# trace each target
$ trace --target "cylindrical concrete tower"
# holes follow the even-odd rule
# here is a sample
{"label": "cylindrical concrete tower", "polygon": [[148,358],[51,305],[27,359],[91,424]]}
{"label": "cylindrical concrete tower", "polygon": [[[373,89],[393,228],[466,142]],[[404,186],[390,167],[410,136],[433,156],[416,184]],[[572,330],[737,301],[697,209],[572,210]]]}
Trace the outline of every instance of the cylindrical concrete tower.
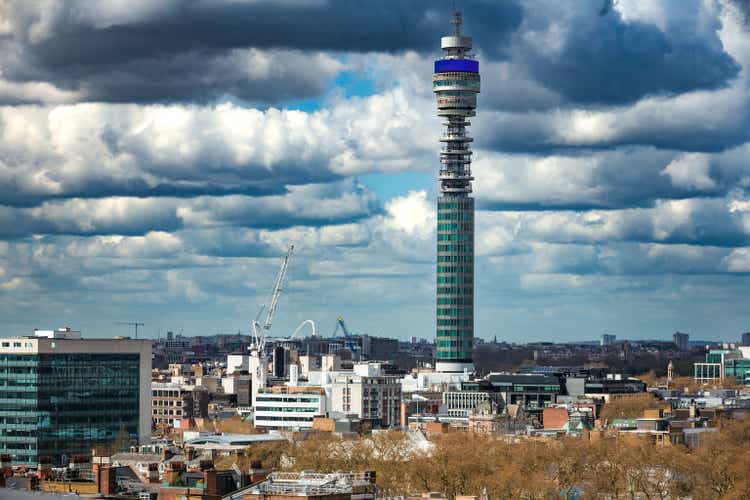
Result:
{"label": "cylindrical concrete tower", "polygon": [[440,192],[438,199],[437,234],[437,312],[436,371],[453,372],[473,371],[472,353],[474,326],[474,200],[470,195],[472,191],[471,154],[470,144],[473,139],[468,136],[466,128],[470,123],[467,118],[475,115],[476,95],[481,90],[478,63],[468,52],[472,47],[472,38],[460,35],[462,20],[459,12],[453,13],[454,34],[441,38],[441,46],[446,54],[435,62],[433,87],[437,100],[438,116],[444,117],[445,132],[440,140],[443,144],[440,155],[441,165],[439,176]]}

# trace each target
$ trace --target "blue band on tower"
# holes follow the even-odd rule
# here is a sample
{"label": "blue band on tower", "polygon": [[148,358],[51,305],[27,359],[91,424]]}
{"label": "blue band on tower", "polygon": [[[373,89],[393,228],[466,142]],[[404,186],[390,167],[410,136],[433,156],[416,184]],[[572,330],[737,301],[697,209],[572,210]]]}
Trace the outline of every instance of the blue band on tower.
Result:
{"label": "blue band on tower", "polygon": [[434,68],[434,73],[453,72],[460,72],[479,73],[479,65],[478,61],[469,59],[441,59],[435,61]]}

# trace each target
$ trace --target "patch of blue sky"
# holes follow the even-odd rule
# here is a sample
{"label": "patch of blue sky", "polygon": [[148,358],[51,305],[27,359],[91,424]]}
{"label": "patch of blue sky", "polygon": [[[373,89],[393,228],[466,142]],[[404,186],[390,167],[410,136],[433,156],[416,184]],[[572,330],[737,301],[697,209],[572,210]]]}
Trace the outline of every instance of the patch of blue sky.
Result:
{"label": "patch of blue sky", "polygon": [[374,192],[383,203],[400,196],[405,196],[411,191],[418,191],[423,190],[427,191],[428,196],[434,196],[435,191],[435,180],[432,173],[425,172],[399,172],[397,173],[370,173],[359,176],[358,178],[360,182]]}
{"label": "patch of blue sky", "polygon": [[327,103],[334,99],[346,99],[356,97],[366,97],[377,93],[376,83],[371,76],[360,71],[352,70],[348,70],[339,72],[328,92],[316,98],[291,101],[284,107],[307,112],[315,112],[325,107]]}

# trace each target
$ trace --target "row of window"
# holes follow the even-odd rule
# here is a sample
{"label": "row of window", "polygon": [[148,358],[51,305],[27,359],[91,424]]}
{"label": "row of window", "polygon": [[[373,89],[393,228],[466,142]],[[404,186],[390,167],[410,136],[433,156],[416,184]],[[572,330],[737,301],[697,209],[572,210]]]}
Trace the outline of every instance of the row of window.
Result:
{"label": "row of window", "polygon": [[471,309],[467,307],[466,309],[458,308],[437,308],[437,316],[456,316],[460,315],[469,316],[471,313]]}
{"label": "row of window", "polygon": [[461,223],[440,223],[436,226],[438,231],[469,231],[473,230],[473,224],[470,222],[465,222]]}
{"label": "row of window", "polygon": [[156,398],[157,397],[171,397],[176,398],[180,396],[180,391],[178,390],[152,390],[152,396]]}
{"label": "row of window", "polygon": [[286,403],[307,402],[313,402],[318,403],[321,399],[318,397],[275,397],[257,396],[254,401],[261,402],[282,402]]}
{"label": "row of window", "polygon": [[450,329],[446,330],[437,330],[437,338],[452,337],[463,337],[472,338],[473,336],[470,327],[469,329],[463,330]]}
{"label": "row of window", "polygon": [[437,281],[438,284],[473,284],[473,277],[470,275],[465,275],[463,276],[438,276]]}
{"label": "row of window", "polygon": [[437,326],[473,326],[473,318],[465,318],[463,319],[437,319]]}
{"label": "row of window", "polygon": [[181,407],[182,405],[182,400],[176,400],[178,401],[170,400],[154,400],[152,403],[153,406],[174,406]]}
{"label": "row of window", "polygon": [[255,408],[256,412],[289,412],[293,413],[295,412],[314,413],[318,411],[318,408],[302,408],[280,407],[272,407],[258,406]]}
{"label": "row of window", "polygon": [[276,416],[256,415],[255,418],[256,422],[264,422],[268,421],[273,422],[312,422],[314,417],[292,416],[284,416],[282,417]]}
{"label": "row of window", "polygon": [[[30,348],[34,347],[32,342],[13,342],[12,345],[14,348],[18,348],[23,347]],[[2,342],[2,347],[7,348],[11,346],[11,342]]]}
{"label": "row of window", "polygon": [[464,273],[471,274],[473,271],[473,266],[442,266],[438,265],[437,268],[437,273]]}
{"label": "row of window", "polygon": [[448,87],[468,87],[472,89],[480,89],[480,81],[459,80],[455,79],[441,79],[433,82],[433,88]]}
{"label": "row of window", "polygon": [[453,348],[460,347],[471,348],[473,344],[471,340],[466,341],[456,340],[449,341],[438,341],[437,344],[438,347],[449,347]]}
{"label": "row of window", "polygon": [[455,351],[451,350],[445,351],[438,350],[436,354],[437,359],[452,360],[467,360],[471,359],[472,355],[472,351]]}
{"label": "row of window", "polygon": [[469,287],[445,287],[437,286],[437,294],[448,295],[464,295],[469,296],[473,294],[473,288]]}
{"label": "row of window", "polygon": [[440,263],[444,263],[473,262],[473,256],[469,255],[439,255],[436,260]]}
{"label": "row of window", "polygon": [[437,300],[437,305],[465,305],[469,306],[473,304],[473,297],[455,297],[449,298],[439,297]]}
{"label": "row of window", "polygon": [[437,247],[438,252],[456,252],[469,253],[473,251],[473,245],[467,244],[438,244]]}
{"label": "row of window", "polygon": [[454,211],[450,211],[448,212],[439,212],[437,216],[437,220],[440,221],[450,220],[457,221],[473,221],[473,213],[470,211],[460,211],[462,212]]}
{"label": "row of window", "polygon": [[437,241],[473,241],[473,233],[465,234],[466,233],[456,234],[447,234],[437,234]]}
{"label": "row of window", "polygon": [[182,410],[176,410],[168,409],[170,410],[162,409],[153,409],[153,415],[167,415],[171,416],[175,415],[179,417],[180,416],[182,415]]}
{"label": "row of window", "polygon": [[465,209],[467,210],[473,208],[473,198],[467,198],[462,201],[438,201],[438,210],[450,210]]}

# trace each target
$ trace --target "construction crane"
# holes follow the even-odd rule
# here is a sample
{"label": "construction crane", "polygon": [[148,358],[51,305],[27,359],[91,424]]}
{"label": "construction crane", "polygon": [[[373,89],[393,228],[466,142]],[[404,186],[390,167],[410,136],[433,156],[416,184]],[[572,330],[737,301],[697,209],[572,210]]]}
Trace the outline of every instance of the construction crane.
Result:
{"label": "construction crane", "polygon": [[351,335],[345,324],[343,316],[338,316],[335,328],[331,336],[335,337],[339,329],[340,328],[344,334],[345,337],[350,337]]}
{"label": "construction crane", "polygon": [[135,331],[135,339],[138,339],[138,327],[141,326],[145,326],[145,324],[141,322],[127,322],[119,321],[115,323],[119,325],[124,325],[133,326]]}
{"label": "construction crane", "polygon": [[353,354],[361,356],[362,346],[362,337],[354,337],[345,324],[343,316],[339,315],[337,319],[335,328],[331,336],[335,337],[340,328],[343,333],[345,338],[344,343],[344,347],[352,352]]}
{"label": "construction crane", "polygon": [[255,345],[261,352],[265,344],[265,339],[270,331],[275,313],[278,305],[279,299],[282,289],[283,281],[287,271],[289,263],[293,254],[294,245],[290,244],[286,255],[283,261],[276,279],[265,321],[261,328],[259,319],[266,305],[262,306],[256,318],[252,323]]}
{"label": "construction crane", "polygon": [[294,245],[290,244],[286,255],[279,271],[276,281],[271,301],[266,318],[265,322],[263,326],[264,330],[269,331],[271,327],[273,318],[275,314],[282,288],[284,278],[294,249]]}

